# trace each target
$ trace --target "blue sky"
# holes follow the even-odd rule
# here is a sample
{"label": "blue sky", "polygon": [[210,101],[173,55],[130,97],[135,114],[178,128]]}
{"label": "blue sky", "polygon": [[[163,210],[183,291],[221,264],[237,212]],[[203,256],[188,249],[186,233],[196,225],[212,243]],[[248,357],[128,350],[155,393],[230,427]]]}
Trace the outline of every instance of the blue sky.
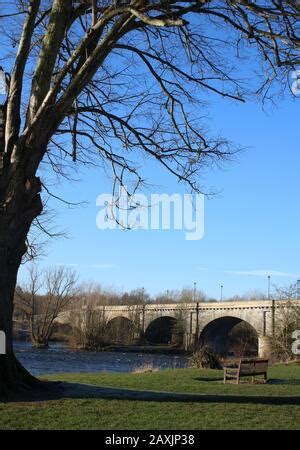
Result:
{"label": "blue sky", "polygon": [[[97,281],[104,287],[113,287],[121,291],[143,286],[151,295],[167,290],[193,286],[194,282],[210,296],[220,298],[220,285],[224,284],[224,298],[237,294],[241,295],[256,289],[266,292],[268,273],[274,285],[287,285],[293,283],[300,275],[299,256],[300,252],[299,229],[300,209],[298,204],[300,155],[298,116],[299,100],[288,94],[284,100],[278,100],[276,107],[269,105],[264,112],[259,103],[234,104],[225,100],[215,100],[210,107],[211,125],[234,142],[245,148],[235,159],[220,169],[215,168],[205,173],[204,184],[208,189],[212,187],[218,193],[205,201],[205,237],[198,241],[185,241],[183,231],[105,231],[96,229],[96,199],[99,194],[111,191],[111,182],[101,170],[83,171],[79,174],[83,181],[71,183],[62,181],[55,191],[70,201],[86,201],[87,205],[71,209],[53,200],[50,205],[58,210],[55,221],[57,228],[68,231],[68,238],[51,241],[47,247],[47,255],[39,263],[43,265],[65,264],[73,266],[79,273],[82,281]],[[154,182],[148,192],[187,192],[173,178],[157,165],[148,163],[146,168],[148,180]],[[25,278],[26,266],[20,270],[20,279]]]}

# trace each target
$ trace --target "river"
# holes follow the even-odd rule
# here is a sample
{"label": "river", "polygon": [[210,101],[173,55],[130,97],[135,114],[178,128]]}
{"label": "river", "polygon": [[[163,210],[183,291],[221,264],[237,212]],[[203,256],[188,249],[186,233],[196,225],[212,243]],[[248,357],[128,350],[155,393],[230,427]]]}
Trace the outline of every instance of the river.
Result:
{"label": "river", "polygon": [[92,352],[73,350],[66,347],[62,344],[52,343],[48,349],[35,349],[30,343],[24,342],[15,342],[15,353],[20,362],[34,375],[43,375],[59,373],[76,372],[130,372],[148,365],[154,368],[160,369],[173,368],[180,368],[187,367],[188,363],[188,357],[179,355],[172,355],[156,354],[121,352]]}

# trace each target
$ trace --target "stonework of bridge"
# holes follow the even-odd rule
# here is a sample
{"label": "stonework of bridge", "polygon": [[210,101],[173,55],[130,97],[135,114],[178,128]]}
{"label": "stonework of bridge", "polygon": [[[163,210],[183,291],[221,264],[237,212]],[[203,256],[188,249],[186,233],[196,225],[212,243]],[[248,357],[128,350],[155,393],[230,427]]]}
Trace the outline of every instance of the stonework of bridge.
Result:
{"label": "stonework of bridge", "polygon": [[[160,325],[160,329],[170,330],[170,326],[180,321],[183,331],[183,341],[185,349],[191,349],[198,345],[216,344],[220,347],[225,346],[230,332],[234,326],[243,321],[249,324],[256,332],[258,343],[258,355],[262,357],[268,353],[268,343],[283,310],[291,305],[300,303],[280,301],[264,300],[261,301],[223,302],[156,304],[121,306],[98,306],[96,310],[101,310],[107,324],[119,318],[132,322],[138,328],[140,335],[147,338],[156,325]],[[60,315],[58,321],[62,323],[71,323],[71,312],[66,311]],[[79,313],[83,324],[85,313],[84,307]],[[168,332],[165,337],[168,338]]]}

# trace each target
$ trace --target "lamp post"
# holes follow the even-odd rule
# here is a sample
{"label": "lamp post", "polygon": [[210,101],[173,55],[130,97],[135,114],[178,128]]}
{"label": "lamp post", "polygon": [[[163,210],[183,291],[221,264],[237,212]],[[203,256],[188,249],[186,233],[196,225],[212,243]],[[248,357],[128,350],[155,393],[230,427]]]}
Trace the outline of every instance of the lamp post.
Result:
{"label": "lamp post", "polygon": [[223,287],[225,286],[221,285],[220,288],[221,288],[220,299],[222,302],[223,300]]}
{"label": "lamp post", "polygon": [[268,279],[268,299],[270,299],[270,285],[271,277],[269,274]]}
{"label": "lamp post", "polygon": [[[272,299],[271,310],[272,312],[272,334],[274,338],[275,332],[275,300],[273,296]],[[268,279],[268,300],[270,300],[271,298],[271,277],[269,274]]]}
{"label": "lamp post", "polygon": [[196,282],[194,282],[193,298],[194,303],[196,300]]}

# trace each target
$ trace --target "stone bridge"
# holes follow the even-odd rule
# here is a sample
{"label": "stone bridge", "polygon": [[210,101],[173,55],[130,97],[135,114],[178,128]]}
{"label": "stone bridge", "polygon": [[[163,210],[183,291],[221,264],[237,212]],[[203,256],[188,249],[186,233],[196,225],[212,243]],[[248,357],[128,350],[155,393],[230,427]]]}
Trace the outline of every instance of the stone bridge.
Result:
{"label": "stone bridge", "polygon": [[[172,342],[172,331],[176,324],[180,324],[185,349],[191,349],[198,345],[209,344],[216,348],[222,348],[226,350],[226,345],[230,331],[239,323],[246,322],[255,330],[258,344],[258,355],[262,357],[268,353],[268,343],[283,310],[296,305],[300,305],[299,301],[288,302],[282,301],[263,300],[258,301],[199,303],[152,304],[128,306],[98,306],[97,310],[102,312],[102,316],[107,324],[117,323],[120,327],[121,321],[133,324],[137,335],[152,343],[162,343],[166,344]],[[59,314],[58,323],[72,323],[74,310]],[[85,307],[75,312],[81,316],[80,320],[83,327],[85,320]]]}

